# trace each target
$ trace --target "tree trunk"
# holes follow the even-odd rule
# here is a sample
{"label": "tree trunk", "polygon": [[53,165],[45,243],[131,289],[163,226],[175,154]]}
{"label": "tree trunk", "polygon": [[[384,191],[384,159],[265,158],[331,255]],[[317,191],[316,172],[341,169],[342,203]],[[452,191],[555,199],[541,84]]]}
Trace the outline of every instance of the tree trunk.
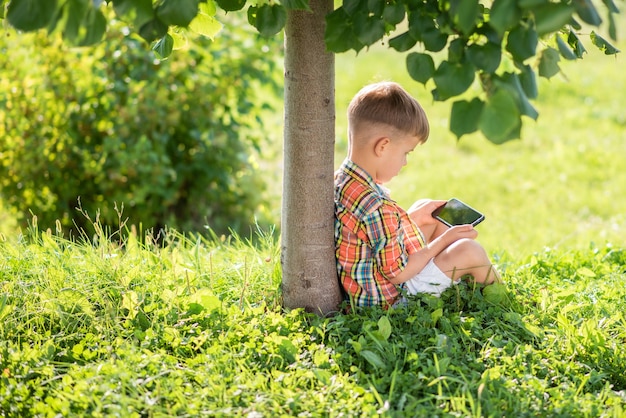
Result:
{"label": "tree trunk", "polygon": [[308,311],[323,315],[336,311],[341,298],[335,262],[335,249],[333,233],[334,216],[333,183],[335,126],[334,69],[334,55],[326,51],[324,40],[325,15],[333,10],[333,0],[310,0],[311,11],[289,11],[285,28],[285,96],[284,157],[281,252],[283,301],[286,308],[304,308]]}

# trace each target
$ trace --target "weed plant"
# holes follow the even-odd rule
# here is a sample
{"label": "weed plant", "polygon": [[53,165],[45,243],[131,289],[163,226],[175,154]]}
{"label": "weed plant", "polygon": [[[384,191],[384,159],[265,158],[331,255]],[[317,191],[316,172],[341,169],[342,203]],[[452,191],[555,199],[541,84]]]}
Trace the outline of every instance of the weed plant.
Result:
{"label": "weed plant", "polygon": [[96,229],[96,235],[89,240],[69,240],[50,231],[38,231],[35,223],[17,242],[0,241],[0,416],[14,417],[99,416],[140,417],[200,416],[421,417],[515,417],[621,417],[626,413],[626,250],[609,246],[582,250],[542,252],[503,267],[505,284],[479,289],[467,284],[447,290],[440,299],[428,296],[410,297],[406,305],[386,311],[374,308],[323,318],[297,310],[283,312],[280,297],[279,249],[273,231],[259,231],[253,238],[198,237],[167,230],[161,238]]}

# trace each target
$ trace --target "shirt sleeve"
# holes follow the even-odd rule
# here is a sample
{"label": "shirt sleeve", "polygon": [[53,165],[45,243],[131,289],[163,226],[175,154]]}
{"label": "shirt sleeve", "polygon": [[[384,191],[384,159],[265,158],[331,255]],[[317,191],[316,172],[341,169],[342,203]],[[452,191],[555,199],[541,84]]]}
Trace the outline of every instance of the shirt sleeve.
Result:
{"label": "shirt sleeve", "polygon": [[409,255],[417,252],[426,246],[424,237],[422,232],[417,225],[410,218],[407,213],[403,211],[401,214],[401,221],[404,233],[404,242],[406,251]]}
{"label": "shirt sleeve", "polygon": [[404,233],[401,222],[401,217],[397,210],[392,206],[388,204],[383,204],[375,211],[370,214],[365,222],[365,224],[375,258],[375,269],[384,277],[389,280],[397,276],[406,266],[408,259],[404,243]]}

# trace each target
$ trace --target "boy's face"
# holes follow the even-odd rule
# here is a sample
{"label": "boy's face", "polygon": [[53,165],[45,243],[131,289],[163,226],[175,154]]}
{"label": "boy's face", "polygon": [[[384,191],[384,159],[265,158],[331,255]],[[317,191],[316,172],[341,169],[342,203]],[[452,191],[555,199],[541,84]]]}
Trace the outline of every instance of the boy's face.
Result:
{"label": "boy's face", "polygon": [[386,183],[399,174],[400,170],[407,164],[407,157],[410,152],[412,152],[419,143],[419,138],[411,135],[400,135],[391,139],[388,145],[384,150],[379,161],[376,179],[375,179],[377,183]]}

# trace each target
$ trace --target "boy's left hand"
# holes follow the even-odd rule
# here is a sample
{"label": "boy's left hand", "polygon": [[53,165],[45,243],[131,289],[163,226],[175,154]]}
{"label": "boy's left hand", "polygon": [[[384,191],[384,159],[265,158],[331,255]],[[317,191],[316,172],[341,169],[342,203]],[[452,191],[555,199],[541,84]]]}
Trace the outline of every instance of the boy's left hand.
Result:
{"label": "boy's left hand", "polygon": [[408,210],[407,212],[409,216],[416,224],[421,226],[424,225],[434,224],[438,222],[435,218],[432,217],[432,212],[437,208],[441,206],[447,202],[444,200],[420,199],[415,202]]}

